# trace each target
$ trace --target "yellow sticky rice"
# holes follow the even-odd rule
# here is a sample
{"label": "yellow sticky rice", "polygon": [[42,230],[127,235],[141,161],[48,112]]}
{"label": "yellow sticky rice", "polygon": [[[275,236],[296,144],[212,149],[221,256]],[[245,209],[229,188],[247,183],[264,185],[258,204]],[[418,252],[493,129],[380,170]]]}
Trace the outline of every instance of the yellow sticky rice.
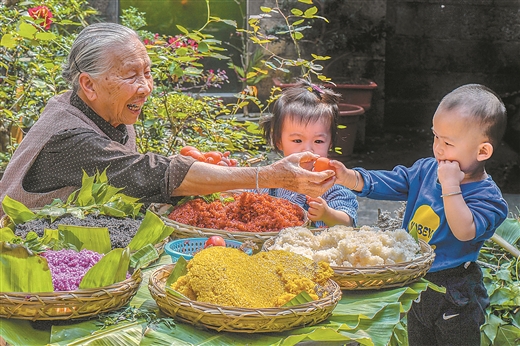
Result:
{"label": "yellow sticky rice", "polygon": [[217,246],[204,249],[199,252],[188,262],[186,275],[180,277],[171,287],[175,290],[192,300],[224,306],[251,308],[265,308],[282,306],[304,290],[315,300],[320,298],[316,291],[317,285],[324,286],[328,279],[333,276],[333,271],[327,262],[317,263],[301,255],[281,250],[262,252],[249,256],[239,249]]}

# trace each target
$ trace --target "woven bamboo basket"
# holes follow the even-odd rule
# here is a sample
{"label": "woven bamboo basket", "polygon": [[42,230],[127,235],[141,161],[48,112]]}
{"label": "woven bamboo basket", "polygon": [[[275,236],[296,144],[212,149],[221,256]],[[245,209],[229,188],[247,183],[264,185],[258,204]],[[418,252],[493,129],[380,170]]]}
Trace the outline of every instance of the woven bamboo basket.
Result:
{"label": "woven bamboo basket", "polygon": [[[381,265],[366,267],[350,267],[330,266],[334,271],[333,280],[338,283],[342,290],[363,290],[389,288],[402,287],[418,280],[425,276],[434,261],[435,254],[431,246],[421,239],[419,241],[421,254],[412,261],[398,263],[391,265]],[[270,247],[274,244],[274,237],[264,243],[262,251],[269,251]]]}
{"label": "woven bamboo basket", "polygon": [[[173,227],[174,231],[171,236],[172,240],[187,238],[208,238],[215,235],[221,236],[226,240],[233,240],[241,242],[251,241],[259,248],[253,251],[255,253],[260,251],[265,241],[278,235],[278,232],[238,232],[198,227],[180,223],[167,217],[172,208],[172,206],[168,204],[153,204],[148,208],[160,217],[166,225]],[[305,226],[309,225],[309,220],[306,211],[302,209],[304,212],[304,219],[301,226]]]}
{"label": "woven bamboo basket", "polygon": [[[169,242],[170,238],[171,237],[167,237],[155,245],[154,246],[160,256],[164,251],[165,245]],[[11,222],[8,216],[6,215],[5,215],[0,218],[0,228],[7,227],[10,223]],[[156,260],[150,262],[143,266],[143,268],[148,266],[158,261],[160,259],[156,259]],[[37,211],[39,209],[32,209],[33,211]]]}
{"label": "woven bamboo basket", "polygon": [[118,309],[127,304],[136,293],[142,280],[142,273],[138,270],[129,278],[121,282],[100,288],[86,289],[71,291],[65,291],[34,293],[8,292],[0,292],[0,317],[5,318],[20,319],[36,321],[39,320],[68,320],[88,317]]}
{"label": "woven bamboo basket", "polygon": [[334,281],[330,280],[325,288],[328,296],[312,302],[285,308],[263,308],[259,309],[227,307],[180,298],[166,293],[165,288],[166,281],[175,265],[173,264],[162,267],[154,272],[150,277],[148,287],[152,296],[161,310],[166,314],[179,321],[219,331],[247,333],[280,332],[306,326],[314,325],[323,321],[329,317],[341,298],[341,289]]}

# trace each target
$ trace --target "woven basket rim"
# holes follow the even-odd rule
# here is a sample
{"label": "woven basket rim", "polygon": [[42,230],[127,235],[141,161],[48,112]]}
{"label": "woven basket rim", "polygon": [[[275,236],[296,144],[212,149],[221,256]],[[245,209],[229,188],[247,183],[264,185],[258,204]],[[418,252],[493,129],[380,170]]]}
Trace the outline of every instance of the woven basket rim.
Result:
{"label": "woven basket rim", "polygon": [[128,303],[137,292],[143,279],[141,271],[138,270],[133,273],[131,277],[122,281],[103,287],[70,291],[40,292],[0,292],[0,317],[5,318],[33,320],[31,321],[44,320],[68,320],[88,317],[102,313],[112,311],[118,309]]}
{"label": "woven basket rim", "polygon": [[[147,208],[160,217],[165,223],[169,222],[177,226],[201,232],[219,235],[224,234],[230,234],[247,237],[251,237],[251,235],[262,235],[261,238],[263,239],[277,235],[280,231],[270,232],[251,232],[233,231],[229,231],[221,229],[216,229],[194,226],[182,223],[168,218],[166,214],[173,210],[174,206],[170,204],[158,203],[153,203]],[[310,221],[308,217],[307,211],[297,204],[288,200],[284,200],[301,209],[303,213],[304,218],[302,224],[293,227],[304,227],[308,225]],[[279,197],[272,197],[274,198],[283,199]]]}
{"label": "woven basket rim", "polygon": [[[393,264],[381,265],[358,267],[330,266],[331,268],[340,270],[345,269],[361,271],[377,271],[385,269],[394,268],[398,268],[395,270],[426,261],[430,260],[431,257],[436,257],[432,247],[422,239],[419,240],[421,255],[417,257],[410,261],[401,262]],[[274,236],[263,243],[262,251],[269,251],[268,247],[272,246],[275,238]]]}
{"label": "woven basket rim", "polygon": [[[340,286],[342,290],[356,290],[377,289],[395,287],[400,287],[420,279],[427,273],[433,263],[435,256],[433,249],[430,245],[420,238],[419,241],[421,252],[421,256],[417,257],[410,261],[402,262],[394,264],[365,267],[352,267],[330,266],[334,272],[333,278]],[[261,251],[267,251],[274,241],[274,237],[265,241]]]}
{"label": "woven basket rim", "polygon": [[0,296],[13,296],[17,295],[32,296],[60,297],[66,295],[71,295],[84,294],[90,292],[95,292],[107,290],[111,290],[116,289],[134,281],[136,281],[139,276],[142,280],[142,274],[140,268],[139,270],[134,271],[130,277],[124,280],[110,285],[97,288],[81,289],[66,291],[40,292],[0,292]]}
{"label": "woven basket rim", "polygon": [[298,311],[309,312],[309,308],[315,307],[320,304],[327,305],[336,305],[341,298],[341,290],[338,284],[334,280],[328,279],[326,288],[328,295],[320,299],[302,304],[284,308],[280,307],[262,308],[247,308],[224,306],[208,303],[195,301],[188,298],[183,298],[167,294],[165,287],[166,277],[158,278],[158,276],[164,273],[169,275],[174,268],[176,264],[169,264],[158,269],[151,274],[149,280],[149,288],[152,287],[164,297],[168,296],[169,300],[176,301],[184,306],[188,305],[203,312],[220,315],[224,312],[230,315],[244,316],[244,313],[247,313],[247,317],[266,317],[270,315],[275,316],[279,316],[285,314],[293,314]]}

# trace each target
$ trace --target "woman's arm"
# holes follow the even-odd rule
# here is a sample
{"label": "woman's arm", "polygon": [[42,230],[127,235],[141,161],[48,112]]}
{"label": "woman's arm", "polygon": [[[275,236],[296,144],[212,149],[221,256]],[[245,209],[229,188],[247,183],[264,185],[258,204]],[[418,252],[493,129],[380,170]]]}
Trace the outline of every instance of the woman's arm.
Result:
{"label": "woman's arm", "polygon": [[320,196],[334,184],[334,179],[329,179],[334,175],[334,171],[314,172],[303,169],[299,164],[315,160],[318,156],[306,151],[306,153],[297,153],[286,157],[267,166],[259,167],[227,167],[197,162],[193,163],[180,186],[173,191],[172,196],[202,195],[235,189],[253,189],[257,187],[257,172],[258,174],[258,188],[283,188],[314,197]]}

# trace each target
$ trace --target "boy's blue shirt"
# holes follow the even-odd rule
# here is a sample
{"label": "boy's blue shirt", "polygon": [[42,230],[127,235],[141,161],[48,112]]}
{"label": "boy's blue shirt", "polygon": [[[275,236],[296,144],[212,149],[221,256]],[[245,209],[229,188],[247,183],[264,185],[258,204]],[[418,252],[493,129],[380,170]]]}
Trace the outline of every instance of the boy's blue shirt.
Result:
{"label": "boy's blue shirt", "polygon": [[441,185],[439,184],[437,174],[438,164],[435,158],[426,158],[417,160],[411,167],[397,166],[391,171],[366,170],[362,168],[354,168],[362,174],[365,184],[362,191],[355,193],[361,197],[367,197],[372,199],[406,201],[406,208],[403,218],[403,227],[410,233],[416,233],[419,239],[423,239],[431,245],[434,249],[436,256],[430,272],[434,272],[455,267],[469,261],[476,261],[482,244],[493,235],[496,229],[507,217],[508,209],[507,203],[503,198],[500,189],[490,177],[481,181],[461,185],[462,195],[472,213],[476,228],[476,235],[474,239],[467,241],[460,241],[454,236],[449,227],[444,211]]}

